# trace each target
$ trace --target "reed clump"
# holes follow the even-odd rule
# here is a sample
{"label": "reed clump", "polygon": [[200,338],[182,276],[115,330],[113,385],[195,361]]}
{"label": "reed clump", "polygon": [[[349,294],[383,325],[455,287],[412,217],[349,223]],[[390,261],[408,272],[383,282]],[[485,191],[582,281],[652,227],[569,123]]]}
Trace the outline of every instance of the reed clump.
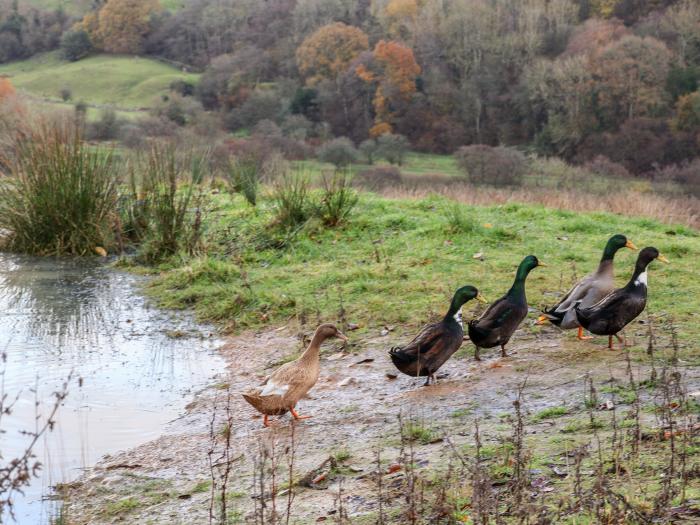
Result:
{"label": "reed clump", "polygon": [[99,247],[109,248],[114,242],[113,230],[118,193],[116,168],[112,151],[94,148],[86,144],[78,127],[65,124],[39,124],[17,138],[12,150],[12,155],[0,160],[0,168],[10,176],[0,179],[0,229],[5,230],[4,243],[8,249],[39,255],[83,255]]}

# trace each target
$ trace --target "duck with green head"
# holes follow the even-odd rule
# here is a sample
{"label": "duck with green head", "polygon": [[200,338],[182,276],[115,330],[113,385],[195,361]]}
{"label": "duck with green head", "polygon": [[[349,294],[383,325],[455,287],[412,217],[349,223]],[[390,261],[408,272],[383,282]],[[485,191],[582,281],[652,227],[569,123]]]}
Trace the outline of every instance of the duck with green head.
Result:
{"label": "duck with green head", "polygon": [[590,339],[583,335],[583,329],[578,322],[574,308],[577,304],[582,308],[588,308],[599,301],[608,294],[614,290],[614,282],[613,263],[616,253],[623,248],[637,250],[636,246],[622,234],[611,236],[606,245],[600,262],[596,271],[585,277],[573,286],[558,304],[549,309],[545,309],[543,313],[537,320],[537,324],[544,324],[548,322],[565,330],[578,328],[578,340]]}
{"label": "duck with green head", "polygon": [[505,347],[517,328],[527,315],[528,308],[525,290],[525,282],[528,275],[533,269],[539,266],[546,266],[533,255],[529,255],[523,259],[518,268],[513,284],[508,292],[489,307],[480,318],[469,322],[468,327],[469,337],[476,347],[475,354],[475,359],[480,361],[480,349],[501,346],[501,356],[506,357]]}
{"label": "duck with green head", "polygon": [[398,370],[407,375],[415,377],[422,376],[427,376],[425,386],[429,385],[431,380],[436,381],[435,374],[438,370],[460,347],[463,341],[462,310],[463,305],[470,300],[475,299],[481,302],[487,302],[474,286],[464,286],[457,290],[454,295],[447,312],[441,321],[424,326],[416,337],[405,346],[392,348],[389,353],[392,361]]}

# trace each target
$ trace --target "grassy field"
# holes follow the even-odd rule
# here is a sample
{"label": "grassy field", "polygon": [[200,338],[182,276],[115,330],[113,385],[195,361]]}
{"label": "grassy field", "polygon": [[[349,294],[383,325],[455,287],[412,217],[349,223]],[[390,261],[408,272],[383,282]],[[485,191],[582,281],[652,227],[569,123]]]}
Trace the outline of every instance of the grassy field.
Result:
{"label": "grassy field", "polygon": [[36,56],[26,61],[16,62],[0,66],[0,75],[9,77],[15,87],[41,99],[46,103],[61,104],[60,91],[66,87],[72,94],[72,102],[82,101],[95,106],[111,106],[126,110],[146,109],[153,106],[160,95],[167,92],[170,84],[176,80],[197,81],[199,75],[184,73],[173,67],[151,59],[135,57],[100,55],[87,58],[77,62],[67,62],[60,59],[58,53],[54,52]]}
{"label": "grassy field", "polygon": [[[283,324],[293,317],[313,324],[317,320],[342,317],[366,330],[398,323],[413,327],[436,317],[446,309],[454,289],[465,284],[475,285],[492,301],[509,289],[517,263],[526,255],[535,254],[550,267],[534,270],[527,285],[529,304],[536,308],[555,302],[558,293],[566,291],[574,279],[594,269],[607,239],[614,233],[624,233],[640,247],[654,245],[670,258],[670,266],[654,263],[650,271],[650,312],[661,318],[671,318],[677,323],[683,342],[700,335],[697,322],[700,287],[696,278],[696,260],[700,252],[700,238],[695,230],[681,226],[670,226],[644,218],[627,218],[605,213],[582,214],[531,205],[463,206],[437,196],[418,200],[391,200],[364,193],[347,226],[331,230],[312,220],[293,235],[274,226],[272,205],[267,199],[253,209],[239,198],[224,193],[212,195],[205,236],[206,256],[178,259],[162,266],[148,291],[162,307],[193,308],[201,320],[218,322],[233,330]],[[617,255],[618,282],[622,284],[630,276],[636,255],[626,250]],[[483,261],[472,257],[478,252],[483,253]]]}

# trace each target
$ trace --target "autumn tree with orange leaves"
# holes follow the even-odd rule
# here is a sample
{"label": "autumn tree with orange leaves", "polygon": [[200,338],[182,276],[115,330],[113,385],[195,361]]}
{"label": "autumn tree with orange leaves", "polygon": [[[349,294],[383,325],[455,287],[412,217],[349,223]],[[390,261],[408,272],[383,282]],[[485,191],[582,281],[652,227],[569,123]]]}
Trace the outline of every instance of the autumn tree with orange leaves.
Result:
{"label": "autumn tree with orange leaves", "polygon": [[329,80],[336,81],[339,76],[347,70],[351,62],[369,47],[368,37],[361,29],[338,22],[322,27],[304,40],[296,51],[297,66],[309,85],[314,85],[323,80]]}
{"label": "autumn tree with orange leaves", "polygon": [[416,81],[421,70],[411,49],[403,44],[393,41],[386,41],[382,40],[374,47],[372,63],[368,66],[359,65],[356,72],[365,82],[377,84],[373,102],[375,114],[375,124],[370,131],[370,136],[377,136],[392,132],[392,124],[400,110],[401,106],[409,103],[416,90]]}
{"label": "autumn tree with orange leaves", "polygon": [[14,87],[10,81],[10,80],[6,78],[0,77],[0,101],[3,101],[15,95],[15,91]]}

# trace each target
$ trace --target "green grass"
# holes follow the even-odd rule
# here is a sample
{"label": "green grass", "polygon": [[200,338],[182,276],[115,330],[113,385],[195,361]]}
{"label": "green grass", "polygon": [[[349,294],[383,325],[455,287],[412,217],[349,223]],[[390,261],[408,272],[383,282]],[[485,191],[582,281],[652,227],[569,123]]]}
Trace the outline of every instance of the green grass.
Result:
{"label": "green grass", "polygon": [[[544,292],[567,291],[573,274],[571,259],[575,256],[577,276],[596,268],[604,244],[613,233],[624,233],[640,247],[654,245],[665,253],[677,245],[685,248],[666,265],[654,262],[649,270],[649,308],[652,313],[673,318],[679,327],[681,341],[700,334],[696,319],[700,286],[696,278],[696,261],[700,251],[700,238],[695,231],[682,226],[673,227],[645,219],[628,218],[605,213],[582,214],[531,205],[510,204],[501,206],[463,207],[464,219],[482,225],[490,222],[494,227],[453,231],[445,214],[446,199],[434,197],[421,200],[390,200],[364,193],[345,228],[327,229],[312,220],[292,238],[271,225],[273,212],[266,198],[254,209],[241,199],[224,193],[211,197],[212,214],[205,219],[205,242],[207,255],[194,258],[178,258],[157,268],[158,275],[147,290],[164,308],[193,308],[200,320],[219,322],[233,329],[283,324],[293,317],[336,319],[341,295],[347,319],[374,329],[388,323],[416,326],[443,314],[455,289],[468,283],[477,286],[490,301],[499,298],[510,286],[517,265],[526,254],[535,254],[550,267],[534,269],[527,282],[528,304],[537,308],[556,300]],[[617,283],[622,285],[630,276],[637,254],[624,250],[616,259]],[[592,227],[569,232],[570,225],[583,222]],[[466,304],[465,317],[474,315],[475,302]],[[484,261],[471,258],[476,251],[484,253]],[[644,327],[632,325],[631,329],[645,331]]]}
{"label": "green grass", "polygon": [[60,103],[60,89],[67,88],[72,91],[72,102],[83,101],[91,105],[111,105],[124,110],[151,108],[161,95],[168,92],[169,85],[175,80],[197,81],[199,76],[195,74],[185,73],[169,65],[147,58],[128,56],[102,55],[93,56],[77,62],[68,62],[61,60],[57,51],[39,55],[27,60],[0,66],[0,76],[8,76],[15,87],[35,97],[39,97],[45,102]]}
{"label": "green grass", "polygon": [[568,408],[560,406],[550,407],[543,410],[534,415],[533,418],[534,421],[541,421],[546,419],[550,419],[562,416],[568,414]]}

